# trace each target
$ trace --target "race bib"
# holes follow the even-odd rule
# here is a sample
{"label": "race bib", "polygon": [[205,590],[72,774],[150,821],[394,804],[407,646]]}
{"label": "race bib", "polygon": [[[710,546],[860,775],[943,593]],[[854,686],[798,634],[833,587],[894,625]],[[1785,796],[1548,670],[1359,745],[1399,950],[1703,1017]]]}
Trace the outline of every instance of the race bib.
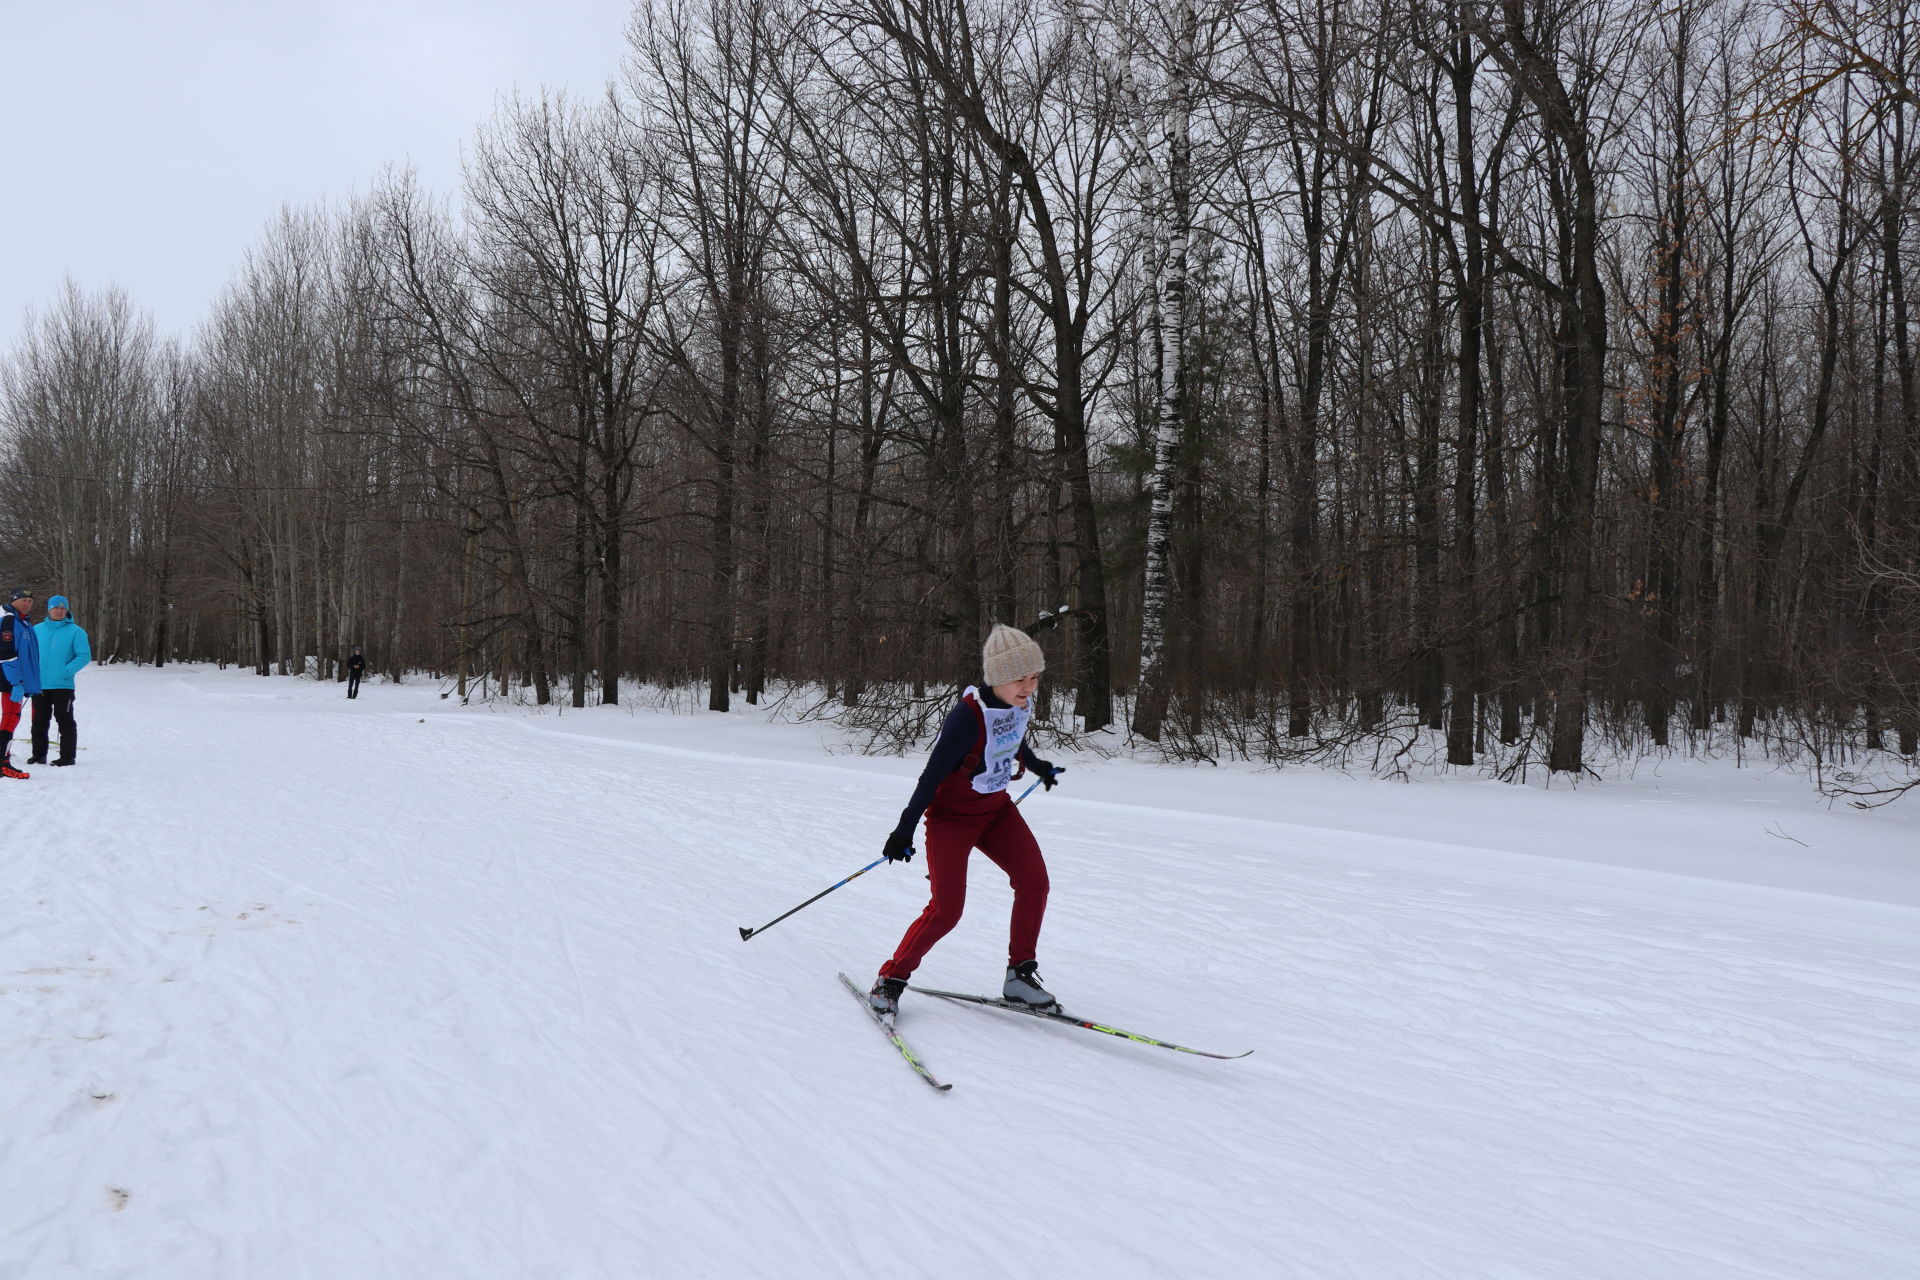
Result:
{"label": "race bib", "polygon": [[980,697],[978,688],[969,688],[964,696],[973,701],[984,719],[986,741],[983,768],[971,780],[973,788],[979,794],[990,794],[1007,790],[1016,766],[1016,754],[1025,736],[1030,714],[1021,708],[997,708],[986,705]]}

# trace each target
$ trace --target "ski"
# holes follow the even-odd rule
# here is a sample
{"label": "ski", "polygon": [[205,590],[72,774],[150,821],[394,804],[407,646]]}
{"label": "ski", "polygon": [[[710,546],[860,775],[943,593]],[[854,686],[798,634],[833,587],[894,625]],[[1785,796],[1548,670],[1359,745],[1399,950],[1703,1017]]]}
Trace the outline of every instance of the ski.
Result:
{"label": "ski", "polygon": [[843,983],[916,1073],[929,1085],[940,1092],[950,1090],[952,1086],[937,1079],[885,1017],[871,1005],[865,992],[843,972],[837,975]]}
{"label": "ski", "polygon": [[1073,1016],[1057,1009],[1037,1009],[1005,999],[931,989],[909,985],[908,990],[948,1000],[1006,1010],[1082,1028],[1144,1044],[1193,1055],[1225,1060],[1242,1058],[1251,1054],[1252,1050],[1236,1054],[1217,1053],[1196,1049]]}

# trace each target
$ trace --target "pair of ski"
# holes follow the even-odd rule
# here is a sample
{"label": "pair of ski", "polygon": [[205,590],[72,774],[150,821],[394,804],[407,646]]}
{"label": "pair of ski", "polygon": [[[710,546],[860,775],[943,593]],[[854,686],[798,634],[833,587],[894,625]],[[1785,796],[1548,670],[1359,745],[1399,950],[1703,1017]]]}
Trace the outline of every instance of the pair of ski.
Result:
{"label": "pair of ski", "polygon": [[[1057,1008],[1037,1009],[1020,1003],[998,998],[910,986],[908,990],[954,1002],[1000,1009],[1094,1031],[1144,1044],[1192,1055],[1227,1060],[1248,1056],[1252,1050],[1237,1054],[1216,1053],[1191,1048],[1070,1015]],[[892,1020],[873,1007],[866,993],[844,973],[839,973],[840,979],[910,1066],[926,1083],[937,1090],[949,1090],[952,1086],[937,1079],[893,1025]]]}

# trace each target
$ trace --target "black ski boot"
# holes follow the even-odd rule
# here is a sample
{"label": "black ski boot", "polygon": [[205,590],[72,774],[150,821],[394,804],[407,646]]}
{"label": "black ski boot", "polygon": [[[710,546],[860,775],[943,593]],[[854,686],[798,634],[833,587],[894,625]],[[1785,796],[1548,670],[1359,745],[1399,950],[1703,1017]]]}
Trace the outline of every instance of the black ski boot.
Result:
{"label": "black ski boot", "polygon": [[1003,989],[1003,998],[1009,1001],[1027,1005],[1036,1009],[1058,1009],[1058,1001],[1042,987],[1041,979],[1037,972],[1037,961],[1029,960],[1008,969]]}
{"label": "black ski boot", "polygon": [[869,993],[869,1003],[876,1012],[888,1018],[897,1014],[899,997],[908,985],[906,980],[879,976]]}

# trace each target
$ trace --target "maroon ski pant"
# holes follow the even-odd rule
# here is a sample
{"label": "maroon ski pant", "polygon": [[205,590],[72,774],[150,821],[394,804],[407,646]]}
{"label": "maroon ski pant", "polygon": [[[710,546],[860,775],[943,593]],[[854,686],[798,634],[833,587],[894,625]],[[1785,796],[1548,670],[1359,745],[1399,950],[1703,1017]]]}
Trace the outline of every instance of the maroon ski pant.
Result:
{"label": "maroon ski pant", "polygon": [[907,980],[930,949],[958,923],[964,911],[970,853],[976,847],[1007,874],[1014,894],[1011,918],[1008,965],[1013,966],[1035,958],[1050,885],[1042,852],[1009,794],[1004,791],[984,796],[973,792],[969,776],[959,772],[942,784],[927,812],[923,853],[932,892],[929,903],[905,933],[893,957],[879,969],[882,976]]}

